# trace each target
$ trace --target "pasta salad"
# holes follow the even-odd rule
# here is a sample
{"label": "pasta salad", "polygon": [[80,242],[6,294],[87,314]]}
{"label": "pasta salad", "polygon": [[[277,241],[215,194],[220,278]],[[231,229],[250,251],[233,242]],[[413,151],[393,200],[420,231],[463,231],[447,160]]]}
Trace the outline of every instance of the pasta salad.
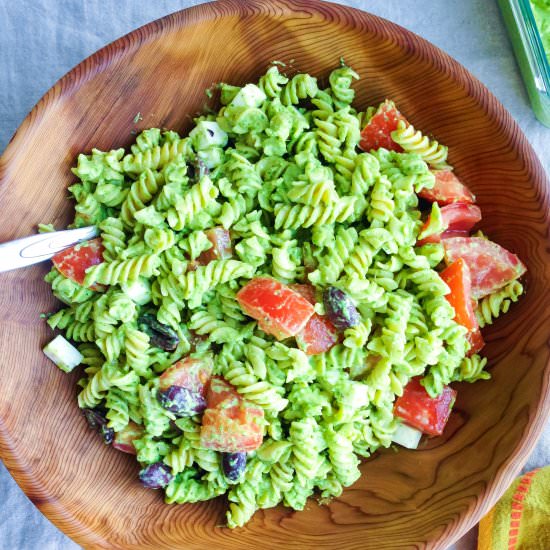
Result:
{"label": "pasta salad", "polygon": [[57,254],[46,280],[65,307],[47,317],[50,327],[63,331],[44,350],[66,372],[83,365],[78,403],[89,423],[116,450],[137,455],[140,481],[147,487],[165,490],[167,504],[203,501],[228,493],[227,526],[242,527],[258,509],[282,504],[301,511],[312,494],[322,500],[337,496],[360,477],[360,460],[395,442],[414,449],[423,434],[440,435],[457,396],[450,383],[488,379],[480,329],[515,303],[524,290],[518,279],[527,270],[518,258],[480,233],[469,235],[482,216],[472,193],[458,178],[447,161],[447,148],[416,130],[389,100],[360,112],[353,106],[356,71],[343,64],[331,72],[325,89],[308,73],[286,77],[276,63],[255,84],[219,86],[221,109],[198,117],[187,137],[154,127],[139,134],[128,152],[122,149],[81,154],[73,171],[79,181],[69,188],[76,203],[73,227],[97,225],[101,236]]}

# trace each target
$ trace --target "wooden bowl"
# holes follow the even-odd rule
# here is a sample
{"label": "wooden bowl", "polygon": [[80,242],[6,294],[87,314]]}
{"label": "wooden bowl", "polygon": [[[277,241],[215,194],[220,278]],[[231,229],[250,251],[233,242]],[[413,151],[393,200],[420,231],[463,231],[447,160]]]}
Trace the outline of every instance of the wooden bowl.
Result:
{"label": "wooden bowl", "polygon": [[[0,275],[0,355],[2,387],[0,394],[0,456],[27,495],[54,524],[83,546],[91,548],[325,548],[330,549],[445,548],[476,523],[511,483],[532,449],[550,410],[549,365],[550,304],[549,187],[539,162],[520,129],[494,96],[460,65],[431,44],[396,25],[363,12],[333,4],[294,0],[280,2],[224,0],[178,12],[137,30],[92,55],[59,81],[42,99],[22,124],[0,161],[0,241],[29,235],[38,222],[53,222],[60,228],[74,216],[66,189],[73,179],[69,170],[79,152],[130,145],[136,131],[153,125],[187,131],[192,115],[204,108],[204,89],[221,80],[238,84],[257,79],[271,60],[293,61],[292,66],[324,78],[342,56],[364,77],[357,86],[356,104],[363,107],[390,97],[416,126],[430,132],[450,147],[450,159],[458,173],[475,192],[484,213],[483,228],[500,244],[518,253],[528,266],[527,294],[506,318],[486,331],[493,381],[461,386],[455,412],[445,434],[417,451],[381,452],[363,465],[364,477],[324,508],[311,501],[306,511],[298,513],[282,508],[258,512],[246,528],[232,532],[223,526],[225,503],[222,499],[198,505],[167,506],[158,493],[139,487],[135,458],[105,447],[82,419],[75,401],[77,373],[67,376],[53,366],[40,351],[52,333],[38,315],[59,307],[42,278],[49,267],[45,265]],[[144,119],[133,123],[138,111]]]}

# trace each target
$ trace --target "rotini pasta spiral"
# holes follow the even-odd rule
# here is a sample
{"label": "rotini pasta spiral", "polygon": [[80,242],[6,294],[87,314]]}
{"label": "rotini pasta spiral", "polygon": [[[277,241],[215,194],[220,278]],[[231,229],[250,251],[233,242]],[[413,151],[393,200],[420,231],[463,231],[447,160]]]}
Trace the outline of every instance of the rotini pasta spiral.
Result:
{"label": "rotini pasta spiral", "polygon": [[85,196],[83,200],[78,202],[75,208],[76,213],[73,227],[82,227],[92,225],[97,225],[108,216],[105,208],[97,198],[95,195],[90,194]]}
{"label": "rotini pasta spiral", "polygon": [[247,203],[245,198],[241,196],[232,197],[226,202],[222,204],[220,215],[216,218],[216,222],[220,223],[225,229],[228,229],[243,216],[247,209]]}
{"label": "rotini pasta spiral", "polygon": [[163,300],[159,308],[157,313],[157,317],[158,321],[166,325],[170,326],[173,330],[178,330],[181,322],[181,314],[180,309],[177,304],[169,300]]}
{"label": "rotini pasta spiral", "polygon": [[272,265],[272,273],[275,278],[284,282],[289,282],[296,279],[301,279],[303,275],[303,269],[299,269],[299,264],[292,259],[288,249],[297,242],[288,241],[284,246],[272,248],[271,252],[273,260]]}
{"label": "rotini pasta spiral", "polygon": [[95,342],[97,346],[101,351],[107,361],[113,361],[117,360],[123,351],[124,341],[124,330],[120,328],[110,333],[96,339]]}
{"label": "rotini pasta spiral", "polygon": [[361,278],[365,276],[369,268],[372,264],[375,256],[384,245],[391,240],[391,235],[386,229],[380,228],[371,228],[361,231],[357,245],[353,249],[349,256],[344,268],[348,275]]}
{"label": "rotini pasta spiral", "polygon": [[486,380],[490,379],[490,374],[483,370],[487,364],[487,358],[475,354],[469,357],[465,357],[460,364],[458,372],[454,375],[454,380],[461,381],[466,381],[472,383],[481,380]]}
{"label": "rotini pasta spiral", "polygon": [[169,428],[170,422],[173,418],[160,404],[157,399],[157,388],[153,386],[140,385],[138,390],[140,402],[141,413],[144,425],[148,433],[154,437],[160,437]]}
{"label": "rotini pasta spiral", "polygon": [[165,456],[164,461],[171,469],[174,474],[182,472],[193,464],[195,458],[194,451],[189,442],[185,437],[180,437],[173,440],[177,447]]}
{"label": "rotini pasta spiral", "polygon": [[355,96],[355,92],[351,87],[353,80],[359,79],[359,75],[354,70],[345,65],[331,72],[329,78],[330,87],[335,100],[336,105],[341,108],[352,103]]}
{"label": "rotini pasta spiral", "polygon": [[336,159],[340,154],[341,141],[339,137],[338,127],[334,122],[333,116],[326,119],[314,118],[314,122],[317,128],[316,133],[317,147],[327,162],[335,162]]}
{"label": "rotini pasta spiral", "polygon": [[162,279],[160,283],[163,296],[169,296],[178,304],[183,305],[183,300],[189,300],[200,301],[202,295],[210,289],[216,286],[242,277],[249,278],[253,275],[254,269],[252,266],[235,260],[215,260],[204,266],[200,266],[194,271],[189,272],[179,279],[171,274],[166,279]]}
{"label": "rotini pasta spiral", "polygon": [[375,182],[371,191],[370,197],[370,201],[368,209],[367,216],[370,222],[380,222],[383,224],[389,221],[395,209],[395,204],[391,190],[391,183],[387,177],[382,175]]}
{"label": "rotini pasta spiral", "polygon": [[[168,229],[158,228],[147,228],[144,233],[144,243],[156,254],[158,254],[173,247],[176,242],[176,237],[174,232]],[[190,258],[194,260],[194,257]]]}
{"label": "rotini pasta spiral", "polygon": [[76,342],[90,342],[94,341],[96,336],[95,331],[95,325],[93,320],[92,320],[82,323],[76,321],[72,323],[65,328],[66,334],[68,338]]}
{"label": "rotini pasta spiral", "polygon": [[136,136],[136,142],[131,148],[132,153],[135,154],[149,150],[155,147],[159,146],[161,138],[161,133],[160,129],[156,128],[151,128],[143,131]]}
{"label": "rotini pasta spiral", "polygon": [[215,200],[219,193],[218,189],[214,186],[209,177],[205,176],[196,184],[182,197],[178,197],[173,207],[168,210],[167,215],[167,219],[168,223],[172,229],[179,231],[186,227],[198,213],[202,211],[211,201]]}
{"label": "rotini pasta spiral", "polygon": [[116,432],[122,431],[128,424],[130,420],[130,408],[129,404],[131,403],[135,406],[138,403],[137,388],[136,384],[136,391],[125,391],[118,387],[114,387],[108,390],[106,397],[106,406],[108,410],[106,414],[107,418],[109,421],[108,426]]}
{"label": "rotini pasta spiral", "polygon": [[135,213],[145,208],[146,204],[150,202],[159,189],[162,182],[162,175],[151,170],[147,169],[141,173],[138,179],[131,186],[127,197],[123,203],[121,209],[121,220],[128,226],[132,226],[134,222]]}
{"label": "rotini pasta spiral", "polygon": [[328,205],[308,206],[310,205],[294,205],[276,204],[274,212],[276,216],[275,221],[275,229],[296,229],[299,227],[310,227],[314,225],[329,224],[337,222],[343,222],[353,215],[353,209],[356,198],[352,196],[342,197],[335,203]]}
{"label": "rotini pasta spiral", "polygon": [[364,203],[364,193],[354,188],[352,180],[354,171],[356,168],[356,160],[358,155],[355,151],[356,144],[353,144],[340,153],[335,156],[333,164],[334,176],[337,192],[340,194],[351,194],[357,197],[357,203]]}
{"label": "rotini pasta spiral", "polygon": [[319,259],[318,269],[308,275],[309,280],[314,284],[329,283],[335,283],[338,279],[355,248],[358,239],[358,235],[356,229],[352,227],[345,229],[342,227],[338,229],[335,239],[333,248],[330,249],[327,254]]}
{"label": "rotini pasta spiral", "polygon": [[259,87],[264,92],[267,97],[272,99],[278,97],[279,97],[284,85],[288,83],[288,78],[280,73],[277,66],[273,66],[268,69],[265,75],[262,76],[259,81]]}
{"label": "rotini pasta spiral", "polygon": [[157,146],[133,154],[129,154],[124,157],[122,161],[122,167],[125,172],[134,175],[138,175],[147,170],[158,170],[176,158],[182,156],[187,159],[192,157],[193,153],[191,146],[191,142],[189,138],[185,138],[164,143],[162,146]]}
{"label": "rotini pasta spiral", "polygon": [[231,151],[228,155],[228,160],[224,166],[228,173],[228,177],[238,192],[246,196],[251,197],[255,196],[262,187],[262,181],[253,164],[247,158],[235,151]]}
{"label": "rotini pasta spiral", "polygon": [[141,276],[146,277],[151,277],[157,270],[159,263],[159,257],[155,254],[149,254],[126,260],[109,262],[105,262],[91,267],[87,272],[85,282],[88,286],[97,283],[109,285],[124,283],[138,279]]}
{"label": "rotini pasta spiral", "polygon": [[[187,503],[194,503],[209,500],[214,498],[226,491],[226,487],[211,483],[207,481],[194,479],[193,477],[176,477],[166,488],[166,504],[176,503],[180,504]],[[187,471],[193,473],[193,470],[185,470]]]}
{"label": "rotini pasta spiral", "polygon": [[302,99],[315,97],[318,90],[317,79],[307,74],[297,74],[285,85],[280,94],[281,102],[285,105],[297,104]]}
{"label": "rotini pasta spiral", "polygon": [[138,374],[142,377],[149,377],[149,373],[147,371],[150,361],[148,354],[149,346],[149,336],[139,330],[127,327],[125,331],[125,342],[126,358],[128,366],[134,370]]}
{"label": "rotini pasta spiral", "polygon": [[126,237],[124,231],[124,223],[118,218],[109,217],[102,221],[99,226],[101,233],[102,242],[105,249],[103,256],[106,261],[112,261],[117,258],[120,253],[126,246]]}
{"label": "rotini pasta spiral", "polygon": [[200,335],[208,335],[209,340],[219,344],[234,341],[239,338],[239,332],[234,328],[230,326],[225,322],[217,317],[205,311],[195,311],[191,317],[189,323],[189,328],[193,330]]}
{"label": "rotini pasta spiral", "polygon": [[521,294],[523,294],[523,287],[521,283],[517,281],[513,281],[500,290],[485,297],[478,304],[476,310],[476,314],[480,328],[488,324],[492,324],[497,317],[504,313],[508,312],[511,304],[517,302]]}
{"label": "rotini pasta spiral", "polygon": [[94,408],[103,398],[108,390],[114,387],[125,389],[129,389],[137,384],[138,380],[134,372],[125,372],[114,363],[105,363],[90,379],[86,386],[78,396],[79,407],[84,408]]}
{"label": "rotini pasta spiral", "polygon": [[391,135],[393,140],[401,146],[406,152],[416,153],[426,162],[432,166],[437,168],[441,168],[446,166],[447,155],[448,151],[447,147],[440,144],[434,140],[430,140],[419,131],[415,130],[413,126],[400,121],[397,128]]}
{"label": "rotini pasta spiral", "polygon": [[351,178],[351,192],[353,195],[362,194],[366,194],[379,176],[380,172],[380,165],[375,156],[367,153],[362,153],[356,157],[354,164],[353,172]]}
{"label": "rotini pasta spiral", "polygon": [[292,422],[289,430],[290,440],[293,444],[292,451],[292,463],[295,470],[298,483],[303,487],[316,477],[321,461],[319,454],[318,432],[318,428],[317,424],[313,418],[309,417],[302,420]]}
{"label": "rotini pasta spiral", "polygon": [[334,474],[338,481],[344,486],[350,486],[359,478],[360,474],[358,466],[359,461],[353,452],[353,444],[349,438],[337,432],[329,433],[327,438],[328,446],[328,453],[330,461],[333,467]]}
{"label": "rotini pasta spiral", "polygon": [[314,183],[310,182],[296,182],[288,193],[288,198],[294,202],[312,206],[316,206],[320,204],[324,204],[326,205],[338,199],[338,196],[335,191],[333,182],[329,180]]}
{"label": "rotini pasta spiral", "polygon": [[128,189],[121,186],[122,185],[111,183],[99,183],[96,188],[94,194],[95,199],[100,203],[108,207],[115,207],[121,204],[126,198],[128,193]]}
{"label": "rotini pasta spiral", "polygon": [[361,348],[365,346],[367,342],[372,329],[372,323],[369,318],[367,320],[354,327],[351,327],[345,330],[344,335],[345,337],[343,341],[344,346],[352,348]]}

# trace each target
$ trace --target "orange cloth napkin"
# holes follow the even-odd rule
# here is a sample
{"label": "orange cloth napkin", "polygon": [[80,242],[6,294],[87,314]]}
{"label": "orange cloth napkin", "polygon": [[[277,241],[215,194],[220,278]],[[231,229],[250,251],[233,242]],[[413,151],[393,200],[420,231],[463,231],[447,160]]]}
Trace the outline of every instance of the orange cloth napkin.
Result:
{"label": "orange cloth napkin", "polygon": [[501,499],[494,507],[479,523],[478,550],[550,550],[550,466],[529,472],[516,480]]}

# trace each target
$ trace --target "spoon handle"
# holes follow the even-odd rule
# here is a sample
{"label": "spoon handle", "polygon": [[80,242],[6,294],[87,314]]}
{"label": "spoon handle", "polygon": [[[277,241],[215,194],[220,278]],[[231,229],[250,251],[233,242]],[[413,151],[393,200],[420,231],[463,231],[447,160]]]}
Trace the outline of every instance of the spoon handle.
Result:
{"label": "spoon handle", "polygon": [[0,272],[7,271],[34,264],[49,259],[59,252],[79,242],[93,238],[98,235],[98,229],[94,226],[86,227],[40,234],[0,244]]}

